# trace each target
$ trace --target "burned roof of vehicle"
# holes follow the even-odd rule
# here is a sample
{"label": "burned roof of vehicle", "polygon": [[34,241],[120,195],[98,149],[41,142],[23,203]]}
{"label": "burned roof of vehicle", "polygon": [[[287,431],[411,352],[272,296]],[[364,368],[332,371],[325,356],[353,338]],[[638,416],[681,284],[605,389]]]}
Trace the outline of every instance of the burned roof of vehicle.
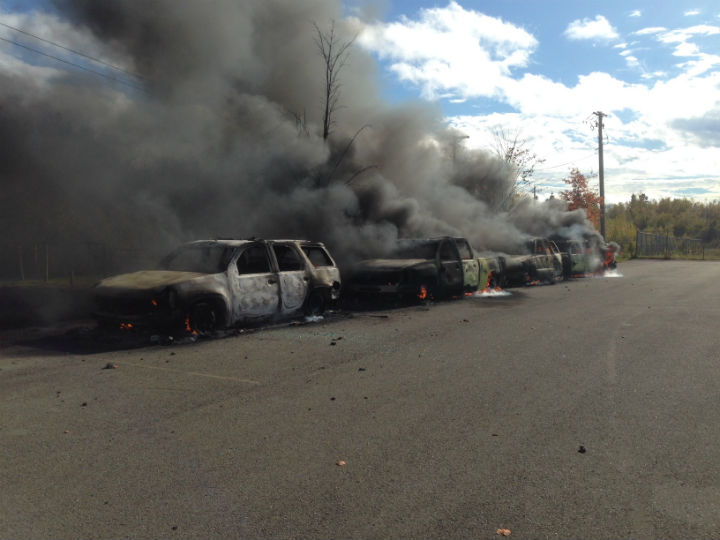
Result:
{"label": "burned roof of vehicle", "polygon": [[213,245],[211,244],[222,245],[232,247],[238,247],[247,244],[257,242],[290,243],[295,243],[311,245],[324,245],[322,242],[312,241],[301,239],[272,239],[254,238],[242,239],[220,238],[214,239],[196,240],[182,244],[181,246],[204,245]]}

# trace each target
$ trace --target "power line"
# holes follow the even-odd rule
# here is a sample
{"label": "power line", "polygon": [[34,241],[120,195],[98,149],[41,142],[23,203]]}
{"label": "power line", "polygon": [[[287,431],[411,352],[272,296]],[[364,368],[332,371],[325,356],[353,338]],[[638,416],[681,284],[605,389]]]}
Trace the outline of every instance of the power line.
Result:
{"label": "power line", "polygon": [[135,89],[144,91],[143,87],[134,83],[108,75],[99,71],[94,70],[62,58],[46,53],[10,39],[5,38],[0,36],[0,40],[7,42],[14,45],[28,50],[35,53],[52,59],[75,67],[94,74],[128,86]]}
{"label": "power line", "polygon": [[60,44],[41,37],[24,30],[12,26],[0,21],[0,25],[15,31],[49,44],[90,60],[133,77],[143,79],[143,76],[107,62],[79,51],[69,48]]}
{"label": "power line", "polygon": [[542,169],[537,169],[536,172],[541,172],[561,167],[567,165],[590,158],[595,156],[595,153],[584,156],[584,157],[581,158],[569,161],[568,162],[553,166],[544,168]]}

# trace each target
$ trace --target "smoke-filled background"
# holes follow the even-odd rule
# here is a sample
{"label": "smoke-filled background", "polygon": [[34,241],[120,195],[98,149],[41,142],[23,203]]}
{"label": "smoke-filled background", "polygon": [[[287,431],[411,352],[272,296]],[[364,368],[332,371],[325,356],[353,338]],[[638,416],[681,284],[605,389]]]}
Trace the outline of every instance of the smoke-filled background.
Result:
{"label": "smoke-filled background", "polygon": [[326,67],[316,42],[318,29],[328,31],[334,19],[338,42],[349,42],[363,30],[359,18],[344,19],[340,0],[217,0],[213,2],[57,0],[55,14],[24,14],[10,20],[17,26],[49,33],[55,41],[87,50],[130,73],[113,82],[80,69],[18,65],[0,67],[0,173],[1,184],[0,221],[6,236],[18,242],[77,240],[168,251],[179,242],[207,237],[292,237],[325,241],[339,260],[346,263],[387,250],[399,236],[465,235],[478,251],[515,251],[527,235],[579,235],[593,230],[582,211],[566,212],[564,202],[524,200],[508,209],[507,198],[516,179],[516,170],[489,152],[468,150],[459,145],[462,135],[448,128],[438,107],[423,102],[391,107],[379,98],[377,65],[370,55],[354,44],[338,77],[341,85],[332,132],[326,141],[321,133]]}

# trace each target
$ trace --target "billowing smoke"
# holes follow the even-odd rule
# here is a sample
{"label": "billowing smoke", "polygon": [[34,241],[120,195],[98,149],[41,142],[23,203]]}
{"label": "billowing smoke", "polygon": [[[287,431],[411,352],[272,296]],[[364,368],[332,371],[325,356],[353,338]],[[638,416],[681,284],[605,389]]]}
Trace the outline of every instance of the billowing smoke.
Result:
{"label": "billowing smoke", "polygon": [[584,235],[593,229],[581,212],[566,213],[562,203],[525,201],[504,211],[516,171],[485,151],[457,150],[458,135],[447,127],[439,108],[423,102],[391,107],[379,98],[377,66],[372,57],[354,45],[340,75],[341,89],[333,133],[324,141],[321,126],[325,67],[315,42],[315,25],[325,29],[335,19],[337,36],[347,41],[363,29],[357,19],[343,19],[341,0],[217,0],[213,2],[56,0],[57,15],[29,14],[12,19],[18,26],[55,29],[56,40],[67,44],[70,38],[136,76],[122,75],[115,83],[77,69],[0,67],[0,175],[3,192],[0,204],[0,224],[11,238],[32,242],[68,238],[166,250],[181,241],[210,237],[298,237],[325,241],[343,262],[386,251],[399,236],[466,235],[478,250],[513,251],[529,235]]}

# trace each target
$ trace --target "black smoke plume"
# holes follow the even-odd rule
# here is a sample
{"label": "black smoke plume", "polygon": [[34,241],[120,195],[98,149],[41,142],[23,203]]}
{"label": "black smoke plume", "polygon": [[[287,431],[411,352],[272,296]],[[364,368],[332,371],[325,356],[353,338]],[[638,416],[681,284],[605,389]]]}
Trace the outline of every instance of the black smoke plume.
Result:
{"label": "black smoke plume", "polygon": [[349,40],[363,29],[358,19],[344,19],[340,0],[217,0],[212,2],[57,0],[55,15],[28,14],[17,22],[29,29],[56,27],[56,41],[68,43],[71,38],[125,71],[114,81],[65,66],[0,69],[0,175],[3,193],[0,205],[0,224],[11,239],[30,242],[75,239],[166,251],[179,242],[205,237],[297,237],[325,241],[342,262],[387,251],[399,236],[466,235],[477,250],[514,251],[527,235],[580,234],[592,229],[582,212],[566,213],[562,204],[525,201],[506,212],[499,209],[515,179],[514,169],[485,151],[457,150],[457,134],[448,128],[438,107],[421,102],[392,107],[381,100],[376,85],[378,67],[371,56],[354,45],[341,74],[340,106],[332,135],[323,141],[321,126],[324,66],[315,42],[315,25],[322,29],[334,19],[339,37]]}

